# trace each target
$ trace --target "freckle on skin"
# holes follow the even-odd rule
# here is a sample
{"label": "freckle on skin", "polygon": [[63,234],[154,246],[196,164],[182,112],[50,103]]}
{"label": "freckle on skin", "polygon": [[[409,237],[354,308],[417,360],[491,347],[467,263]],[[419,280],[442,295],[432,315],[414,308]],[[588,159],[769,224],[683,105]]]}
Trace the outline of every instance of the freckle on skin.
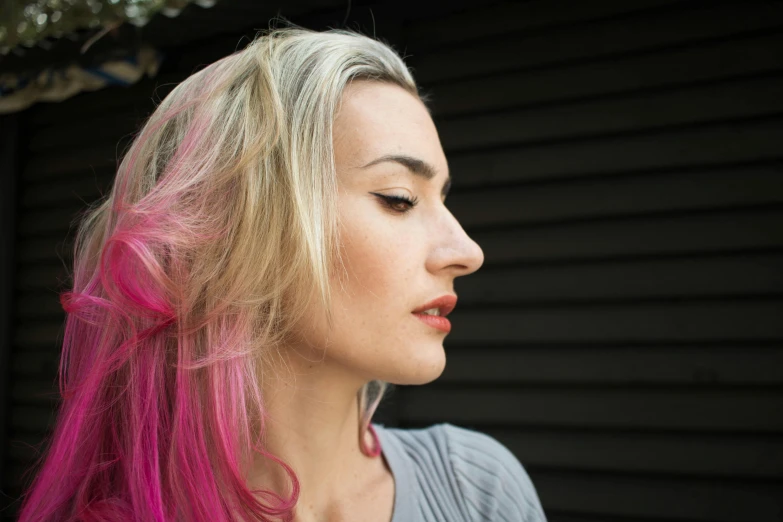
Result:
{"label": "freckle on skin", "polygon": [[[323,311],[314,305],[296,327],[302,338],[301,351],[311,357],[308,361],[295,357],[290,360],[290,371],[305,386],[275,387],[267,391],[282,391],[269,407],[270,416],[285,419],[287,431],[269,432],[277,444],[267,448],[297,470],[303,485],[300,498],[306,515],[336,516],[358,509],[376,508],[375,503],[353,500],[335,504],[334,499],[365,490],[388,508],[394,485],[382,460],[369,460],[358,449],[356,391],[371,378],[398,384],[425,384],[439,377],[445,366],[444,335],[410,315],[412,310],[423,302],[444,293],[453,293],[453,278],[470,273],[481,265],[480,252],[453,220],[446,220],[440,193],[448,167],[432,118],[420,101],[398,86],[361,81],[347,87],[334,129],[335,160],[338,179],[338,211],[343,244],[339,245],[347,274],[339,266],[332,282],[335,326],[329,331]],[[389,163],[372,166],[372,172],[356,168],[389,153],[402,153],[423,159],[441,173],[438,180],[413,179],[405,167]],[[392,212],[371,192],[400,192],[400,188],[419,197],[421,202],[406,216]],[[366,434],[366,447],[374,447],[373,436]]]}

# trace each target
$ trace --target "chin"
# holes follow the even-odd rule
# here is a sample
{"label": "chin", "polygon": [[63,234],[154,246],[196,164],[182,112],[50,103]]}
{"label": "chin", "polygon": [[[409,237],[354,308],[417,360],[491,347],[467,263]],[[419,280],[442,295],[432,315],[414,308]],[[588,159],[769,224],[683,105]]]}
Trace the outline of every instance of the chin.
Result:
{"label": "chin", "polygon": [[[425,359],[421,357],[416,357],[412,356],[409,360],[411,364],[407,371],[400,371],[399,374],[405,381],[396,384],[407,385],[422,385],[430,383],[438,379],[443,373],[445,369],[446,361],[445,353],[441,347],[439,353],[435,354],[433,352],[433,357]],[[417,353],[418,356],[428,348],[422,348],[422,352]]]}

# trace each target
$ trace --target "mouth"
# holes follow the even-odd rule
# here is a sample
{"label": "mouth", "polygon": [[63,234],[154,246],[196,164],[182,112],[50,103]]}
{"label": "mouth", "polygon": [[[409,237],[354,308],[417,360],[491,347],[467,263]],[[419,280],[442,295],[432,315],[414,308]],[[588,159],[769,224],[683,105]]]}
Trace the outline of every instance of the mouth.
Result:
{"label": "mouth", "polygon": [[414,310],[412,314],[429,326],[448,333],[451,328],[451,322],[445,317],[456,307],[457,297],[451,294],[446,294],[430,301]]}

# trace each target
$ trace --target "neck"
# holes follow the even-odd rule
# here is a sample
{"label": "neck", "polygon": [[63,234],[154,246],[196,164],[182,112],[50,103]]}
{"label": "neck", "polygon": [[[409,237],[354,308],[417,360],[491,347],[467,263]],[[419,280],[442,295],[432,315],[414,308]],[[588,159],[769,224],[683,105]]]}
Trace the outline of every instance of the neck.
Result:
{"label": "neck", "polygon": [[[267,414],[263,436],[264,449],[291,466],[299,481],[300,491],[296,513],[317,513],[319,519],[329,512],[337,516],[345,508],[346,500],[353,498],[388,471],[381,456],[370,457],[361,452],[359,437],[360,414],[357,394],[364,382],[341,366],[322,360],[314,364],[297,356],[287,358],[283,367],[288,369],[283,376],[279,374],[265,380],[262,387]],[[250,489],[271,489],[285,498],[290,496],[292,491],[291,479],[283,467],[276,462],[258,455],[248,476]],[[365,433],[365,446],[372,449],[374,442],[370,433]],[[298,520],[315,519],[302,516]]]}

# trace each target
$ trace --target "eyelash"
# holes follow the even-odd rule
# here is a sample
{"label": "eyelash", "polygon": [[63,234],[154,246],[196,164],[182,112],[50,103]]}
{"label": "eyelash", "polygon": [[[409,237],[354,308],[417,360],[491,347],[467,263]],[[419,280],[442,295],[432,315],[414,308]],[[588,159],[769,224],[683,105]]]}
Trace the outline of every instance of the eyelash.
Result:
{"label": "eyelash", "polygon": [[[388,207],[398,213],[403,214],[411,210],[418,202],[418,198],[413,198],[412,200],[402,196],[396,196],[376,194],[375,195],[383,199],[387,207]],[[408,208],[404,210],[398,210],[392,206],[398,203],[402,203],[408,206]]]}

